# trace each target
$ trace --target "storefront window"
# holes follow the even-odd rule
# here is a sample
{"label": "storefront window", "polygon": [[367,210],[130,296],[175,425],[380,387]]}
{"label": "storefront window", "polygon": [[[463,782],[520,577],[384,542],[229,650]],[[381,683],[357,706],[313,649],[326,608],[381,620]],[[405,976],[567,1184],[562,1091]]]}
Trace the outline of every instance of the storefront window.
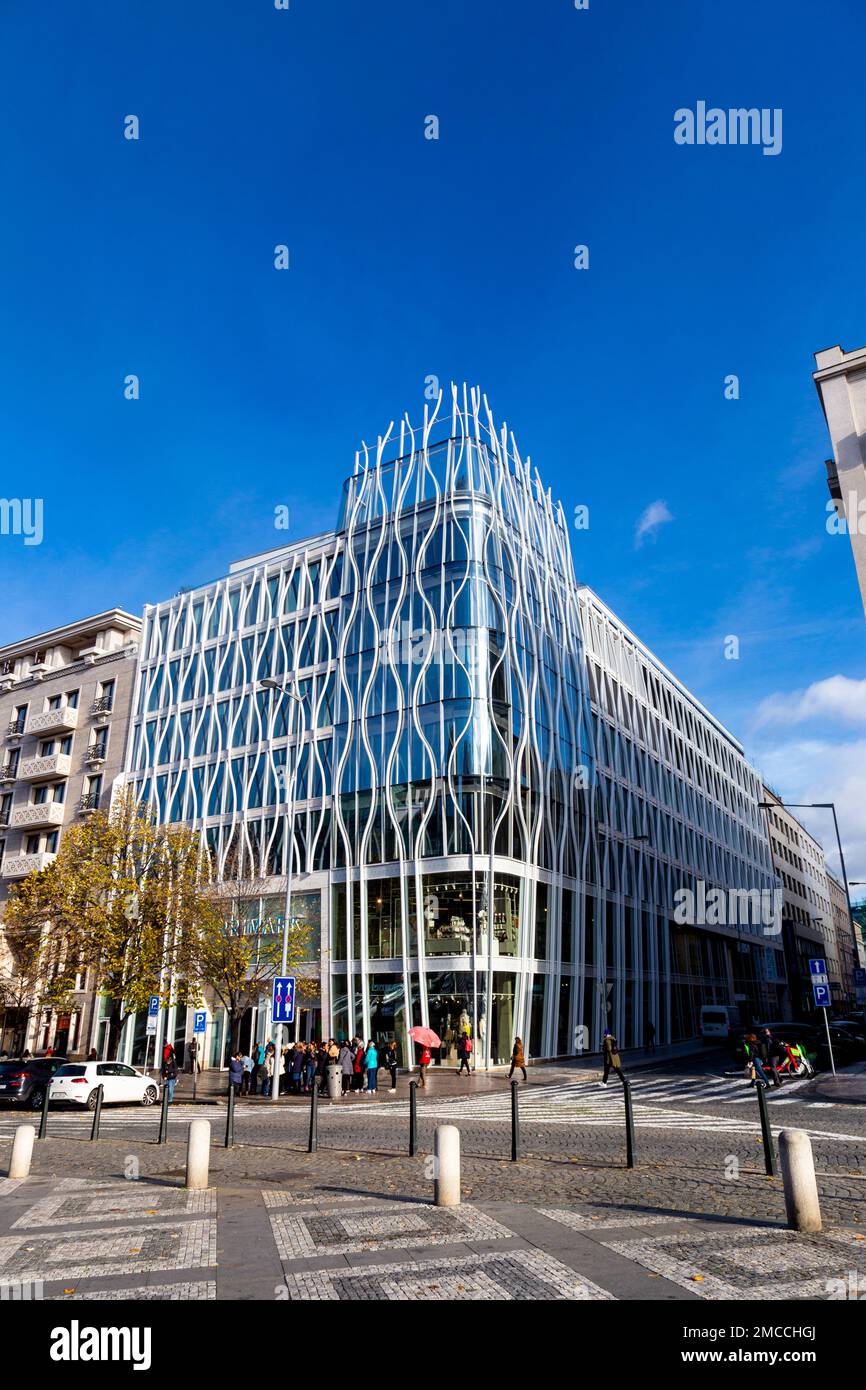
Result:
{"label": "storefront window", "polygon": [[[490,1060],[492,1065],[499,1065],[507,1063],[510,1057],[514,1039],[515,1001],[515,975],[506,973],[494,972],[490,1012]],[[479,1044],[482,1045],[482,1020],[479,1018]],[[488,1026],[485,1018],[484,1027]]]}
{"label": "storefront window", "polygon": [[398,1065],[402,1067],[412,1064],[412,1058],[407,1034],[408,1026],[406,1017],[404,987],[402,975],[392,974],[378,974],[370,977],[369,985],[370,1003],[370,1036],[380,1046],[393,1040],[397,1043]]}
{"label": "storefront window", "polygon": [[473,979],[471,972],[428,973],[427,983],[429,1024],[441,1039],[441,1047],[432,1051],[432,1063],[457,1068],[459,1064],[457,1045],[460,1036],[465,1035],[474,1038],[473,1018],[474,1014]]}

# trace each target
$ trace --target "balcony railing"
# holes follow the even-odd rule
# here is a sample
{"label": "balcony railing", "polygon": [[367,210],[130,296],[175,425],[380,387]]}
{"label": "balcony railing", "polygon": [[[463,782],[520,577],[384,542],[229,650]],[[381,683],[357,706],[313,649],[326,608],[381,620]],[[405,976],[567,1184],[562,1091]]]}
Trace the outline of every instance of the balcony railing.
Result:
{"label": "balcony railing", "polygon": [[6,737],[10,739],[23,736],[25,731],[25,722],[22,718],[10,722],[7,728]]}
{"label": "balcony railing", "polygon": [[103,742],[91,745],[86,752],[86,761],[89,763],[104,761],[106,756],[106,744]]}
{"label": "balcony railing", "polygon": [[0,766],[0,782],[5,782],[14,781],[18,775],[16,765],[12,763],[8,763]]}
{"label": "balcony railing", "polygon": [[77,727],[78,715],[78,709],[68,706],[61,709],[48,710],[40,714],[30,716],[25,729],[28,734],[44,735],[54,733],[74,731]]}
{"label": "balcony railing", "polygon": [[95,699],[91,707],[91,715],[97,715],[110,714],[112,711],[113,701],[113,697],[109,695],[105,695]]}
{"label": "balcony railing", "polygon": [[79,813],[88,813],[98,809],[99,796],[95,793],[88,793],[81,797],[79,803]]}
{"label": "balcony railing", "polygon": [[40,827],[54,827],[62,825],[65,813],[63,802],[52,801],[36,804],[31,804],[15,808],[12,812],[10,820],[10,828],[17,829],[24,829]]}
{"label": "balcony railing", "polygon": [[23,877],[32,872],[46,868],[56,858],[56,854],[47,852],[41,852],[33,854],[21,854],[7,857],[3,862],[0,872],[4,878],[14,878]]}
{"label": "balcony railing", "polygon": [[19,768],[18,775],[22,780],[34,782],[49,780],[55,777],[68,777],[71,770],[71,757],[67,754],[55,754],[42,757],[38,757],[22,760]]}

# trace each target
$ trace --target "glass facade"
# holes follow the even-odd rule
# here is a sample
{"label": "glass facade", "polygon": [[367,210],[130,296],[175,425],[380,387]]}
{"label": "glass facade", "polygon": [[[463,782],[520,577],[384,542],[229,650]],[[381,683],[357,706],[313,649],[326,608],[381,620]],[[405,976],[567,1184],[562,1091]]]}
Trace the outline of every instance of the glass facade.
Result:
{"label": "glass facade", "polygon": [[[760,785],[736,743],[586,588],[575,582],[565,517],[475,393],[455,393],[449,411],[440,403],[417,430],[405,424],[360,457],[345,487],[336,531],[239,564],[227,577],[146,611],[128,759],[129,774],[157,817],[198,828],[215,876],[260,880],[281,912],[289,875],[293,916],[310,923],[319,951],[321,1026],[325,1033],[396,1039],[404,1065],[414,1060],[407,1029],[429,1023],[443,1040],[433,1062],[452,1065],[460,1032],[470,1033],[478,1066],[504,1065],[518,1033],[533,1056],[566,1055],[597,1042],[609,1020],[625,1043],[636,1043],[651,1020],[661,1041],[694,1033],[701,1003],[732,997],[736,936],[695,927],[697,946],[673,923],[674,892],[700,878],[724,887],[765,888],[775,884],[759,810]],[[749,977],[764,1000],[774,975],[766,969]],[[295,698],[260,683],[288,683]]]}

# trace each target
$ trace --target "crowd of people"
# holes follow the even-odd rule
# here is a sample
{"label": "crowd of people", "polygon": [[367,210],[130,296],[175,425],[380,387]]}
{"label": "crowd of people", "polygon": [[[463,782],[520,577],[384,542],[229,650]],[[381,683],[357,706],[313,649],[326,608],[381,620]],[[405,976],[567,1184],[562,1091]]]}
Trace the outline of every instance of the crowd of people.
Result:
{"label": "crowd of people", "polygon": [[379,1044],[356,1037],[338,1044],[333,1038],[316,1042],[296,1042],[282,1047],[278,1060],[274,1041],[257,1044],[245,1053],[238,1050],[229,1061],[229,1082],[237,1095],[272,1095],[276,1085],[278,1094],[309,1095],[315,1086],[323,1096],[328,1091],[328,1066],[335,1063],[340,1069],[341,1095],[376,1095],[380,1070],[386,1071],[390,1079],[390,1092],[395,1093],[397,1085],[398,1057],[395,1041]]}

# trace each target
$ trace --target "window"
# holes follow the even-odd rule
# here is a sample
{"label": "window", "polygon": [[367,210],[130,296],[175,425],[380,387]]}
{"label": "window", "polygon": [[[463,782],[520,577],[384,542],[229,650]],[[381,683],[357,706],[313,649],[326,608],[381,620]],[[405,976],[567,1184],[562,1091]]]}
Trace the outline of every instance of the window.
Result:
{"label": "window", "polygon": [[8,752],[6,756],[6,762],[2,769],[3,776],[13,780],[17,774],[18,763],[20,754],[19,749],[13,749]]}
{"label": "window", "polygon": [[0,799],[0,826],[8,827],[11,810],[12,798],[12,793],[4,793]]}
{"label": "window", "polygon": [[109,729],[108,731],[108,726],[101,726],[93,730],[90,746],[88,752],[88,759],[102,758],[106,758]]}
{"label": "window", "polygon": [[108,713],[112,711],[113,706],[115,682],[113,678],[102,682],[97,687],[96,699],[94,705],[94,712]]}
{"label": "window", "polygon": [[46,711],[52,711],[61,709],[61,695],[58,694],[47,698],[46,705]]}
{"label": "window", "polygon": [[28,706],[25,704],[20,706],[16,707],[7,731],[8,735],[24,733]]}
{"label": "window", "polygon": [[79,701],[79,690],[77,689],[67,693],[66,698],[66,708],[77,709]]}

